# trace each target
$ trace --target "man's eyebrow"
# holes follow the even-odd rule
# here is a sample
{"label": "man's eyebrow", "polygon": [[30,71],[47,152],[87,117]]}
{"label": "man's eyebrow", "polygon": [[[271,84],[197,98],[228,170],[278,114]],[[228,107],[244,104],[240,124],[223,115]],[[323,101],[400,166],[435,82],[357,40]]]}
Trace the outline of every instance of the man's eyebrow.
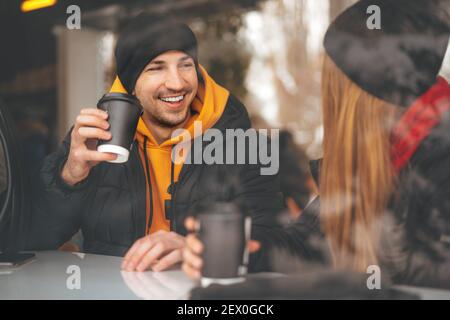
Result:
{"label": "man's eyebrow", "polygon": [[149,63],[150,65],[153,64],[162,65],[160,64],[165,64],[165,61],[161,60],[156,60],[152,61]]}
{"label": "man's eyebrow", "polygon": [[187,55],[185,56],[184,56],[178,60],[180,61],[178,62],[182,62],[193,58]]}
{"label": "man's eyebrow", "polygon": [[[155,64],[158,65],[162,65],[166,63],[166,61],[162,60],[154,60],[150,62],[149,65]],[[187,60],[192,59],[190,56],[187,55],[182,57],[179,60],[179,62],[183,62]]]}

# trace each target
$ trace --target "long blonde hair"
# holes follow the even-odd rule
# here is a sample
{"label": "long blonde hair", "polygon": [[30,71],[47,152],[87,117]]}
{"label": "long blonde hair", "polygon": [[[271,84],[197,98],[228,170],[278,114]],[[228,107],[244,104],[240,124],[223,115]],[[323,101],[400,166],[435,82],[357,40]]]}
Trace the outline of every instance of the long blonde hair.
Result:
{"label": "long blonde hair", "polygon": [[377,227],[395,187],[396,179],[390,157],[390,131],[398,116],[398,108],[371,95],[364,91],[348,78],[334,63],[329,57],[325,56],[322,75],[322,99],[324,127],[323,160],[320,172],[319,190],[321,199],[321,225],[330,246],[335,267],[365,272],[368,266],[377,263],[377,247],[379,235]]}

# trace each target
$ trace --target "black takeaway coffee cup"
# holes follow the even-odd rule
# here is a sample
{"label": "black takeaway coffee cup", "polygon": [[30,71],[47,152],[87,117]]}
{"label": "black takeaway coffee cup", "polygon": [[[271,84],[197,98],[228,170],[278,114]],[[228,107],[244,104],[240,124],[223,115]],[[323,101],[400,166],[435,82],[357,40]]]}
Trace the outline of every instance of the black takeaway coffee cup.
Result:
{"label": "black takeaway coffee cup", "polygon": [[247,247],[247,243],[250,239],[251,225],[251,218],[242,214],[236,205],[229,203],[219,203],[214,204],[205,211],[197,216],[198,223],[197,228],[198,235],[204,246],[202,256],[203,260],[202,277],[201,282],[202,286],[207,286],[212,283],[227,284],[235,283],[243,280],[242,276],[246,275],[249,255]]}
{"label": "black takeaway coffee cup", "polygon": [[100,140],[97,146],[97,151],[101,152],[117,154],[117,159],[108,162],[117,163],[123,163],[127,161],[136,130],[139,118],[143,112],[142,107],[138,99],[132,95],[121,93],[107,93],[98,101],[97,108],[105,111],[109,114],[108,121],[110,125],[109,131],[113,137],[108,141]]}

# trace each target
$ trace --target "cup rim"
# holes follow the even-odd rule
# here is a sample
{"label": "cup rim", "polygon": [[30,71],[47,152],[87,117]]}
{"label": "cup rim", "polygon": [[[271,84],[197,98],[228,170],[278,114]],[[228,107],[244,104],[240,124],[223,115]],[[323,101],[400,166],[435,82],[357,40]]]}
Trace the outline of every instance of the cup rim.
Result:
{"label": "cup rim", "polygon": [[111,92],[113,93],[108,93],[104,94],[98,102],[97,105],[98,106],[102,103],[107,101],[114,100],[120,100],[128,102],[132,102],[133,104],[137,104],[138,107],[142,109],[141,103],[140,102],[138,98],[133,95],[132,95],[125,93],[121,93]]}
{"label": "cup rim", "polygon": [[215,219],[220,220],[232,220],[238,218],[238,219],[245,218],[245,215],[239,212],[235,212],[217,213],[213,213],[203,212],[205,213],[200,213],[196,216],[198,217],[203,216],[201,217],[206,217]]}

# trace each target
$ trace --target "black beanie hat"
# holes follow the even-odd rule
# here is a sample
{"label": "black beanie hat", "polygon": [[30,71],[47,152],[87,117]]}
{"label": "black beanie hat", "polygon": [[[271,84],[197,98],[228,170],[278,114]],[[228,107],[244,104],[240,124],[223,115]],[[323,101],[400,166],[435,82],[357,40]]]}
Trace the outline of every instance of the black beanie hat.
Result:
{"label": "black beanie hat", "polygon": [[120,34],[117,43],[115,51],[116,63],[118,77],[125,88],[130,94],[133,92],[137,79],[144,68],[149,62],[162,53],[172,50],[183,51],[193,58],[196,66],[198,68],[197,47],[197,41],[193,32],[186,24],[167,18],[156,17],[148,14],[140,14],[131,21],[123,30]]}
{"label": "black beanie hat", "polygon": [[[361,0],[340,14],[329,27],[324,39],[324,46],[327,54],[334,62],[350,79],[364,90],[379,98],[399,106],[407,107],[430,88],[435,83],[443,61],[449,41],[450,31],[450,0]],[[381,29],[368,29],[367,21],[371,14],[366,11],[371,4],[380,7],[381,17]]]}

